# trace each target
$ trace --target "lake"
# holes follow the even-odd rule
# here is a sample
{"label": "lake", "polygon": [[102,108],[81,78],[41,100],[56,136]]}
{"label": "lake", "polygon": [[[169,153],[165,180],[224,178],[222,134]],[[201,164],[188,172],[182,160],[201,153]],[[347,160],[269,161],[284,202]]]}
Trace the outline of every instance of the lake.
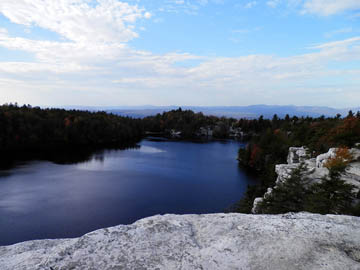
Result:
{"label": "lake", "polygon": [[84,161],[68,164],[60,164],[48,161],[29,161],[20,163],[10,169],[0,171],[0,245],[6,245],[33,239],[77,237],[88,232],[101,228],[122,224],[128,224],[147,216],[169,213],[183,214],[188,213],[209,213],[220,212],[239,200],[244,194],[248,185],[256,184],[256,179],[239,168],[236,158],[238,149],[245,145],[235,141],[199,143],[142,140],[137,148],[122,150],[106,150],[94,152]]}

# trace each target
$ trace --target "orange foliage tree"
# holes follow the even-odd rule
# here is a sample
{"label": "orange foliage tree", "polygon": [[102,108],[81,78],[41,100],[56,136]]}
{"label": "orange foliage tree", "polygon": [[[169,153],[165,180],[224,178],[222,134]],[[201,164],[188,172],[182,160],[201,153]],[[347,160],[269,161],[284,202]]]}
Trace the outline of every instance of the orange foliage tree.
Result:
{"label": "orange foliage tree", "polygon": [[339,149],[338,147],[335,153],[335,156],[329,159],[328,160],[324,165],[327,169],[328,168],[330,172],[333,171],[340,172],[344,171],[348,164],[350,163],[353,158],[352,154],[350,153],[349,148],[345,147],[340,147]]}

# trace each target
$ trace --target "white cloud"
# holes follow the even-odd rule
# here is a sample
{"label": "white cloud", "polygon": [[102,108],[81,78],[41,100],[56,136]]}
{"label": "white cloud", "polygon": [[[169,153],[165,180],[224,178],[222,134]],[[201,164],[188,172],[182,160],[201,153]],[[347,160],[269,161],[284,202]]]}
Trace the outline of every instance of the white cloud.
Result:
{"label": "white cloud", "polygon": [[151,14],[136,6],[114,0],[97,0],[95,6],[90,5],[90,2],[86,0],[34,0],[30,1],[24,0],[1,0],[0,5],[0,12],[12,22],[30,27],[33,25],[55,32],[67,39],[76,42],[126,42],[138,36],[134,29],[134,24],[138,19],[151,17]]}
{"label": "white cloud", "polygon": [[[340,87],[336,85],[329,85],[323,86],[322,82],[338,76],[344,76],[348,78],[356,78],[360,72],[360,70],[341,69],[337,70],[328,68],[327,65],[332,62],[346,63],[349,59],[360,59],[359,37],[350,40],[324,44],[313,47],[318,51],[310,53],[291,57],[282,57],[263,55],[252,55],[234,58],[219,57],[206,60],[199,65],[191,68],[176,68],[172,66],[162,66],[166,69],[157,69],[159,73],[146,76],[142,74],[138,76],[126,77],[113,82],[134,89],[180,89],[186,92],[188,88],[193,101],[200,101],[204,91],[213,96],[223,95],[217,102],[226,101],[226,104],[238,105],[241,101],[245,100],[249,103],[256,103],[256,100],[263,100],[268,94],[273,103],[281,101],[291,103],[297,93],[315,92],[309,96],[314,95],[316,91],[327,91],[327,96],[322,98],[325,104],[329,105],[330,99],[336,100],[335,96],[339,99],[342,94],[334,90]],[[178,100],[179,104],[183,102],[189,103],[188,97]],[[311,102],[307,97],[302,97],[298,101]],[[346,90],[353,89],[349,86],[341,85]],[[342,99],[344,103],[352,101]]]}
{"label": "white cloud", "polygon": [[360,0],[268,0],[266,3],[269,7],[274,8],[285,5],[287,8],[299,10],[301,14],[313,14],[323,16],[328,16],[348,12],[360,10]]}
{"label": "white cloud", "polygon": [[9,0],[1,0],[0,5],[0,12],[12,22],[27,27],[35,26],[55,32],[66,40],[62,41],[32,40],[20,37],[11,37],[6,29],[0,28],[0,46],[13,50],[19,50],[31,53],[36,57],[37,62],[20,65],[16,63],[1,63],[2,68],[0,70],[10,72],[22,71],[26,72],[46,69],[58,73],[64,72],[85,71],[98,69],[98,66],[109,62],[120,61],[122,58],[137,54],[137,52],[131,52],[126,43],[138,35],[134,30],[136,21],[141,18],[150,18],[151,14],[135,5],[131,5],[114,0],[99,0],[95,2],[86,0],[34,0],[30,1],[22,0],[15,1]]}
{"label": "white cloud", "polygon": [[53,63],[54,64],[46,63],[40,63],[18,62],[0,62],[0,72],[7,73],[31,73],[46,72],[51,71],[55,73],[65,73],[83,71],[89,70],[93,68],[90,68],[90,66],[87,70],[86,67],[82,65],[81,66],[75,63],[68,63],[66,66],[61,64],[57,64]]}
{"label": "white cloud", "polygon": [[7,29],[3,28],[0,28],[0,35],[7,35],[8,33]]}
{"label": "white cloud", "polygon": [[270,7],[273,8],[277,7],[280,3],[280,0],[270,0],[265,3]]}
{"label": "white cloud", "polygon": [[153,16],[152,15],[150,12],[145,12],[144,14],[144,18],[149,19]]}
{"label": "white cloud", "polygon": [[[185,53],[171,53],[159,55],[130,48],[127,42],[136,36],[136,21],[150,17],[146,10],[113,0],[99,0],[97,5],[93,6],[86,0],[43,1],[37,0],[28,1],[22,0],[17,1],[1,0],[0,12],[13,22],[28,27],[33,25],[56,32],[66,39],[62,41],[36,40],[14,36],[5,29],[0,28],[0,46],[11,50],[28,52],[35,56],[35,62],[0,62],[0,98],[7,101],[11,96],[13,101],[27,103],[88,104],[109,104],[114,105],[125,104],[164,104],[209,105],[222,104],[235,105],[254,103],[265,98],[267,103],[275,103],[292,99],[296,93],[303,93],[307,91],[324,91],[328,93],[324,99],[327,104],[339,100],[338,85],[321,86],[320,81],[337,76],[345,77],[350,82],[359,81],[359,69],[330,69],[327,63],[334,62],[345,63],[349,60],[360,60],[360,37],[312,46],[312,53],[289,57],[280,57],[272,55],[252,55],[234,58],[228,57],[202,57]],[[176,64],[188,60],[197,60],[199,64],[186,67]],[[343,95],[355,91],[352,86],[342,85]],[[256,29],[233,31],[240,33],[245,33]],[[302,96],[298,102],[308,100]],[[344,102],[355,102],[350,98]],[[204,101],[205,94],[210,97]],[[200,3],[205,6],[207,0]],[[125,98],[119,101],[116,97]],[[96,20],[103,21],[97,24]]]}
{"label": "white cloud", "polygon": [[89,41],[88,43],[78,42],[66,42],[46,41],[32,40],[18,37],[12,38],[5,34],[0,34],[0,45],[3,47],[14,50],[19,50],[34,53],[37,59],[41,62],[63,62],[65,63],[69,61],[88,62],[95,62],[100,59],[105,60],[110,59],[110,60],[120,56],[126,52],[126,45],[122,43],[112,43],[108,44],[104,43],[98,43]]}
{"label": "white cloud", "polygon": [[335,30],[328,32],[327,32],[323,35],[327,38],[330,38],[340,34],[350,33],[353,32],[353,28],[351,27],[345,27],[347,28],[343,28]]}
{"label": "white cloud", "polygon": [[249,9],[255,7],[257,5],[257,1],[250,1],[252,2],[248,2],[245,6],[245,8]]}
{"label": "white cloud", "polygon": [[352,44],[357,43],[355,42],[360,41],[360,37],[355,37],[347,39],[338,41],[337,41],[325,43],[318,45],[316,45],[309,48],[316,49],[325,49],[332,48],[347,47]]}
{"label": "white cloud", "polygon": [[303,13],[308,13],[315,14],[323,16],[327,16],[345,12],[346,11],[350,11],[359,10],[360,8],[360,1],[358,0],[305,0],[303,7]]}
{"label": "white cloud", "polygon": [[158,10],[162,12],[167,12],[178,13],[182,12],[186,13],[190,15],[197,15],[199,11],[202,7],[206,6],[209,4],[217,4],[215,5],[224,4],[224,0],[165,0],[161,1],[158,2],[161,2],[161,6]]}

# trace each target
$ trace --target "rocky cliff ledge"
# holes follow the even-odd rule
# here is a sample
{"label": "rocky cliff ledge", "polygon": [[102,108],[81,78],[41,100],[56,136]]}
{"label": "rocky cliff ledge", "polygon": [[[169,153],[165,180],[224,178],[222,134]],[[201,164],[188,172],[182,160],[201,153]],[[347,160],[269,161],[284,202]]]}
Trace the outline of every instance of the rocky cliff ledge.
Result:
{"label": "rocky cliff ledge", "polygon": [[[292,171],[296,168],[302,163],[306,164],[308,170],[310,174],[307,176],[314,182],[321,181],[322,177],[326,176],[329,172],[329,171],[324,165],[329,159],[335,157],[337,148],[330,148],[328,152],[320,155],[314,158],[309,158],[308,150],[304,147],[290,147],[289,150],[287,160],[287,164],[280,164],[275,166],[275,170],[278,176],[274,187],[267,190],[263,197],[255,198],[253,206],[252,213],[258,213],[258,206],[261,201],[272,193],[273,188],[275,188],[278,183],[286,181],[290,176]],[[360,149],[356,148],[351,148],[350,152],[353,158],[343,174],[341,175],[341,179],[348,183],[353,185],[360,191]]]}
{"label": "rocky cliff ledge", "polygon": [[187,269],[274,269],[278,270],[285,269],[360,269],[360,218],[356,217],[328,215],[324,216],[304,213],[296,214],[270,215],[221,214],[203,215],[170,215],[149,217],[138,221],[131,225],[122,225],[95,231],[74,239],[42,240],[32,241],[0,247],[0,268],[4,270],[29,269],[65,270],[74,269]]}

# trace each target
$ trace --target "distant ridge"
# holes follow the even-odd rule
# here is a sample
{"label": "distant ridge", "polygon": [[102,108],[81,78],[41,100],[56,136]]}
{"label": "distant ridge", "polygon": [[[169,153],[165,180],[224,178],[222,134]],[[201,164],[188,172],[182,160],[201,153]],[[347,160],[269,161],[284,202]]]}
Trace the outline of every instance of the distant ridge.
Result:
{"label": "distant ridge", "polygon": [[282,118],[289,114],[289,116],[294,116],[303,117],[301,116],[319,117],[323,115],[327,117],[332,117],[341,114],[341,116],[346,116],[351,109],[355,113],[360,110],[360,107],[354,108],[347,108],[339,109],[322,106],[305,106],[283,105],[267,105],[259,104],[261,105],[239,106],[154,106],[150,105],[136,106],[111,106],[107,107],[87,106],[65,106],[62,108],[71,109],[77,109],[93,111],[98,111],[100,110],[119,115],[141,118],[176,109],[180,107],[184,110],[191,110],[195,112],[201,112],[207,115],[221,116],[239,118],[257,118],[262,115],[266,118],[272,118],[274,114]]}

